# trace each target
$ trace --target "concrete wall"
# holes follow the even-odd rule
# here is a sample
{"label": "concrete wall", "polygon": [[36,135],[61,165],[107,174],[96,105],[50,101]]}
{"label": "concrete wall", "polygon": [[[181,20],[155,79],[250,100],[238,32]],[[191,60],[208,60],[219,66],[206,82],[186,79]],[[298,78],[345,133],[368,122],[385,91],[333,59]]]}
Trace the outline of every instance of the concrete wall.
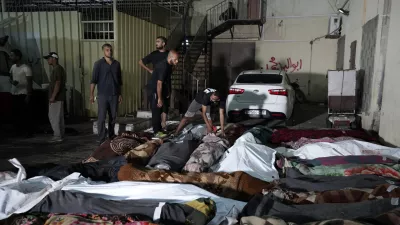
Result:
{"label": "concrete wall", "polygon": [[264,39],[256,42],[256,61],[264,67],[271,69],[275,62],[281,64],[283,68],[287,71],[291,80],[294,81],[298,80],[300,86],[310,101],[325,102],[327,95],[327,80],[326,78],[327,70],[336,68],[336,63],[337,39],[328,39],[322,38],[314,41],[312,45],[310,43],[313,39],[326,35],[328,32],[329,15],[319,17],[288,18],[284,17],[278,19],[268,18],[264,28]]}
{"label": "concrete wall", "polygon": [[[326,78],[327,70],[336,68],[337,39],[328,39],[322,38],[315,41],[311,47],[310,41],[318,37],[328,35],[329,19],[333,14],[337,12],[335,3],[338,2],[337,7],[341,6],[341,1],[299,0],[267,0],[266,22],[263,28],[263,35],[259,39],[258,26],[235,26],[234,41],[256,41],[256,64],[261,67],[266,68],[270,68],[276,63],[281,63],[282,68],[286,68],[290,78],[294,81],[298,80],[300,86],[310,101],[323,102],[327,100],[327,82]],[[211,7],[211,1],[207,0],[195,1],[194,6],[196,11],[203,11]],[[230,42],[230,33],[227,32],[217,37],[213,42]]]}
{"label": "concrete wall", "polygon": [[343,16],[343,27],[342,34],[346,35],[345,46],[344,69],[349,68],[350,52],[350,46],[353,41],[357,41],[356,55],[355,59],[356,69],[361,70],[361,74],[364,74],[361,82],[362,92],[362,107],[361,112],[363,129],[379,131],[380,109],[378,101],[381,97],[382,74],[384,67],[383,61],[386,56],[386,47],[382,40],[387,38],[385,32],[382,32],[383,24],[383,20],[384,6],[386,1],[364,0],[366,1],[351,1],[349,6],[350,16]]}
{"label": "concrete wall", "polygon": [[388,40],[388,44],[384,77],[382,106],[381,113],[379,134],[385,141],[394,145],[400,146],[400,138],[399,134],[400,128],[399,110],[398,106],[400,105],[400,87],[399,89],[400,79],[399,73],[400,59],[399,57],[400,53],[400,27],[398,24],[400,20],[400,1],[395,0],[391,2],[390,26]]}
{"label": "concrete wall", "polygon": [[[361,114],[362,118],[362,124],[364,129],[377,131],[384,141],[392,145],[400,146],[400,139],[398,135],[400,125],[399,112],[397,105],[399,102],[398,97],[400,93],[398,85],[400,81],[398,74],[398,67],[400,63],[398,56],[400,52],[400,27],[397,25],[400,20],[400,2],[391,0],[378,1],[370,0],[364,1],[352,1],[349,7],[350,13],[349,17],[344,17],[344,27],[343,32],[346,36],[345,58],[344,61],[345,68],[349,68],[350,50],[350,43],[357,40],[356,63],[356,69],[366,69],[362,86],[364,87],[363,94],[363,105]],[[371,29],[371,25],[376,21],[377,19],[376,29]]]}

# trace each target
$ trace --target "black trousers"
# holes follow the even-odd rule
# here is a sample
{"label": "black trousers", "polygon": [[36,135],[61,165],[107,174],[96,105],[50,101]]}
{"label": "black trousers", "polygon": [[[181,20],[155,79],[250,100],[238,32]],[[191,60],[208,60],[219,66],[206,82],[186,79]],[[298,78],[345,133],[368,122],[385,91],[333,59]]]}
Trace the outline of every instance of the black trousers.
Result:
{"label": "black trousers", "polygon": [[153,93],[151,97],[151,102],[152,118],[152,122],[153,130],[154,134],[156,134],[162,130],[162,126],[161,123],[162,119],[161,118],[162,108],[160,108],[157,106],[158,102],[158,97],[156,93]]}
{"label": "black trousers", "polygon": [[114,129],[117,117],[118,103],[118,96],[114,95],[116,96],[98,96],[97,100],[98,102],[98,117],[97,126],[99,139],[100,143],[104,142],[106,140],[107,136],[105,126],[106,115],[108,114],[109,117],[108,122],[108,137],[111,138],[115,136]]}
{"label": "black trousers", "polygon": [[27,103],[26,100],[27,95],[13,95],[12,98],[12,115],[13,123],[16,129],[18,134],[26,135],[30,135],[33,133],[32,124],[32,119],[31,100]]}
{"label": "black trousers", "polygon": [[[95,181],[114,182],[118,182],[118,172],[121,166],[128,164],[124,156],[120,156],[111,159],[88,163],[80,163],[65,165],[48,164],[38,165],[30,167],[26,167],[27,174],[27,178],[31,178],[37,176],[45,176],[57,181],[62,179],[75,172],[78,172],[84,177],[90,178]],[[15,172],[19,172],[16,169]]]}

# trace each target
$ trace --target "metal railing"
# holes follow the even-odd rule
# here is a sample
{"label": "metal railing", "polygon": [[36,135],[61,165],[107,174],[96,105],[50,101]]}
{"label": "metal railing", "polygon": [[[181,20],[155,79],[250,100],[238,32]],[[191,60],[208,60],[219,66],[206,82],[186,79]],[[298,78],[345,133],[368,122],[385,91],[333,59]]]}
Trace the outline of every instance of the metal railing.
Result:
{"label": "metal railing", "polygon": [[204,16],[204,17],[198,30],[194,38],[191,42],[188,51],[186,51],[184,58],[184,68],[187,72],[191,73],[192,72],[199,57],[207,41],[207,16]]}
{"label": "metal railing", "polygon": [[207,16],[204,17],[197,31],[195,36],[191,42],[189,42],[190,46],[188,50],[186,51],[183,62],[183,66],[184,84],[188,84],[183,87],[186,91],[183,93],[187,93],[189,98],[193,98],[197,94],[199,90],[199,84],[204,81],[206,84],[206,78],[198,76],[198,71],[194,72],[194,69],[199,58],[203,50],[206,46],[207,40]]}
{"label": "metal railing", "polygon": [[[188,84],[186,87],[186,93],[190,94],[189,95],[188,97],[193,98],[197,95],[198,92],[202,90],[200,85],[203,83],[204,83],[203,89],[207,87],[207,78],[201,78],[198,76],[200,72],[198,71],[196,71],[192,73],[188,73]],[[193,74],[195,73],[196,75]]]}
{"label": "metal railing", "polygon": [[181,18],[172,30],[171,30],[168,38],[168,42],[166,48],[170,50],[175,49],[175,50],[179,48],[181,45],[181,44],[185,37],[186,33],[186,29],[188,21],[189,13],[189,9],[191,2],[192,1],[188,1],[186,7],[185,11]]}
{"label": "metal railing", "polygon": [[208,24],[209,30],[213,29],[226,22],[227,21],[261,20],[265,19],[266,13],[266,0],[224,0],[211,8],[207,10]]}

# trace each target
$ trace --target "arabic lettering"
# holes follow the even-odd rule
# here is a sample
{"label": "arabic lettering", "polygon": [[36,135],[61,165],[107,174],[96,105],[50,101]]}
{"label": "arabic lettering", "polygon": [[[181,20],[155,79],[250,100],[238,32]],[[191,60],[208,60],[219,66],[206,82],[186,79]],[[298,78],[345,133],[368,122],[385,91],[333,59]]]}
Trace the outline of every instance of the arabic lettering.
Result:
{"label": "arabic lettering", "polygon": [[283,70],[290,73],[296,72],[301,70],[302,68],[302,59],[301,59],[295,63],[294,64],[292,60],[290,57],[286,59],[286,64],[278,62],[277,62],[275,57],[271,57],[269,61],[266,65],[266,69],[277,70]]}

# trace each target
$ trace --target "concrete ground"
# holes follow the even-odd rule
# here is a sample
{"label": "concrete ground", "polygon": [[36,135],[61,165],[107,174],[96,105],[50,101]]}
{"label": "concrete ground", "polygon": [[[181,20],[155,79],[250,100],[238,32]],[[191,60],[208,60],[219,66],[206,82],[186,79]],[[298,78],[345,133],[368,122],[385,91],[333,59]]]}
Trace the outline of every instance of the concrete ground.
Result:
{"label": "concrete ground", "polygon": [[[16,158],[24,165],[33,165],[46,163],[67,164],[79,162],[90,155],[93,150],[97,147],[96,138],[92,129],[93,121],[76,124],[67,124],[67,127],[70,132],[66,137],[64,142],[59,144],[48,144],[47,141],[51,138],[51,134],[36,134],[35,137],[26,139],[22,138],[16,138],[8,137],[3,133],[0,143],[0,171],[8,170],[12,168],[11,164],[7,163],[7,159]],[[317,128],[324,128],[326,125],[325,121],[327,114],[326,106],[313,104],[303,104],[296,106],[293,118],[293,127],[302,129]],[[266,124],[272,127],[285,125],[278,121],[252,120],[242,122],[250,126],[253,124]],[[120,122],[126,122],[127,119],[121,119]],[[141,123],[146,120],[138,119]]]}

